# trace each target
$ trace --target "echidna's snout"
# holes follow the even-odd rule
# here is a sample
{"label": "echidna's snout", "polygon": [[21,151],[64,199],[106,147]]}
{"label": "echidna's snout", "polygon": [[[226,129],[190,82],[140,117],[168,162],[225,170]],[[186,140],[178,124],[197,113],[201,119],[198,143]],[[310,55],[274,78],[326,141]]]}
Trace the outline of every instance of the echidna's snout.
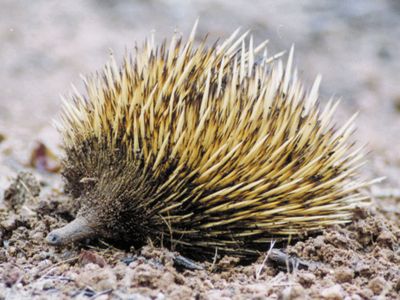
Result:
{"label": "echidna's snout", "polygon": [[48,244],[56,246],[64,245],[85,239],[86,238],[94,237],[96,235],[96,231],[89,225],[86,219],[82,217],[78,217],[73,221],[61,228],[54,230],[47,235],[46,239]]}

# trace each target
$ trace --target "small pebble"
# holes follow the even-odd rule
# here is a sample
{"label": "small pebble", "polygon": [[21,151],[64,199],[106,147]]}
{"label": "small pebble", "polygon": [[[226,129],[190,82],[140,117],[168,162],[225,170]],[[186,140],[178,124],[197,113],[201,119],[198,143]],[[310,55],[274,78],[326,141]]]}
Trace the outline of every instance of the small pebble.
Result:
{"label": "small pebble", "polygon": [[345,267],[341,267],[343,268],[336,269],[334,274],[337,281],[338,282],[340,283],[351,282],[354,277],[354,272],[352,269]]}
{"label": "small pebble", "polygon": [[363,300],[363,299],[360,295],[356,294],[352,294],[350,298],[348,299],[355,300]]}
{"label": "small pebble", "polygon": [[165,295],[163,293],[159,292],[156,297],[156,300],[164,300],[165,299]]}
{"label": "small pebble", "polygon": [[282,300],[293,300],[298,299],[298,300],[306,298],[305,297],[305,292],[304,288],[300,285],[299,284],[295,284],[295,285],[287,287],[283,290],[281,296]]}
{"label": "small pebble", "polygon": [[35,232],[31,237],[31,239],[36,241],[41,240],[45,239],[44,238],[44,233],[39,231],[37,232]]}
{"label": "small pebble", "polygon": [[379,276],[374,278],[369,282],[368,287],[372,290],[375,295],[379,295],[385,288],[387,285],[387,283],[383,277],[382,277]]}
{"label": "small pebble", "polygon": [[371,289],[367,288],[363,288],[365,289],[362,289],[359,293],[362,299],[371,299],[373,296],[374,295]]}
{"label": "small pebble", "polygon": [[14,246],[10,246],[8,249],[8,254],[11,256],[16,256],[16,252],[17,252],[16,248]]}
{"label": "small pebble", "polygon": [[6,217],[8,218],[0,222],[0,226],[3,228],[5,229],[3,230],[9,231],[13,230],[15,226],[16,222],[16,216],[12,214]]}
{"label": "small pebble", "polygon": [[42,289],[44,290],[48,290],[54,288],[54,284],[52,280],[46,280],[48,281],[44,282]]}
{"label": "small pebble", "polygon": [[37,266],[42,269],[43,269],[53,264],[52,263],[50,260],[46,259],[44,260],[40,262],[39,262]]}
{"label": "small pebble", "polygon": [[298,274],[299,282],[304,286],[309,286],[313,284],[315,282],[316,278],[316,277],[313,273],[309,272],[306,272]]}
{"label": "small pebble", "polygon": [[386,246],[390,248],[393,246],[395,238],[393,234],[389,231],[382,231],[379,235],[377,239],[377,242],[381,245],[382,245]]}
{"label": "small pebble", "polygon": [[340,285],[338,284],[335,285],[328,288],[323,289],[320,294],[323,299],[334,300],[342,300],[344,297],[344,292]]}
{"label": "small pebble", "polygon": [[324,246],[325,244],[324,236],[317,236],[314,240],[314,247],[316,248],[320,248]]}

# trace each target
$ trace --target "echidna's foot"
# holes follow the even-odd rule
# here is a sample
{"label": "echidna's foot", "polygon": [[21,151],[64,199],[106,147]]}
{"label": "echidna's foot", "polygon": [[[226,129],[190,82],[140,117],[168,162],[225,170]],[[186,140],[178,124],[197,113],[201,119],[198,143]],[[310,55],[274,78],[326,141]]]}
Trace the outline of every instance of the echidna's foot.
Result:
{"label": "echidna's foot", "polygon": [[81,217],[78,217],[73,221],[61,228],[54,230],[48,234],[46,238],[47,242],[51,245],[55,245],[56,246],[60,245],[64,245],[81,240],[92,237],[96,236],[96,231],[91,227],[89,225],[86,219]]}
{"label": "echidna's foot", "polygon": [[174,264],[176,267],[191,270],[203,270],[204,268],[203,266],[186,257],[179,255],[178,255],[173,258]]}
{"label": "echidna's foot", "polygon": [[289,272],[293,272],[292,271],[297,269],[302,270],[314,269],[317,265],[315,262],[307,261],[303,260],[300,258],[292,256],[288,254],[282,249],[272,249],[268,257],[268,261],[272,263],[274,265],[279,269]]}

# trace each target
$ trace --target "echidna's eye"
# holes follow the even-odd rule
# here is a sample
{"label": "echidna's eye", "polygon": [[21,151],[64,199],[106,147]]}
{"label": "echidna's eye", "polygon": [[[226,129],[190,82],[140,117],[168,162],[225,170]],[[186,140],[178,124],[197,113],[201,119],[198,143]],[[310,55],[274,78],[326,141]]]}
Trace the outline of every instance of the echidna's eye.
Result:
{"label": "echidna's eye", "polygon": [[54,245],[58,245],[60,244],[60,240],[61,240],[59,235],[55,233],[50,233],[47,237],[46,239],[49,244]]}

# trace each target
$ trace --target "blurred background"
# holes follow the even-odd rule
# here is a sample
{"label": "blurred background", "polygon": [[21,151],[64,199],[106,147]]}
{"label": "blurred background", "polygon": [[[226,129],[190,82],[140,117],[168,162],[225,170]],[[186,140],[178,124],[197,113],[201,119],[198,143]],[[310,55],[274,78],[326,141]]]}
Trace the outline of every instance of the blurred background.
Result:
{"label": "blurred background", "polygon": [[71,82],[83,91],[79,74],[89,74],[102,68],[111,50],[119,61],[126,49],[132,49],[136,40],[140,45],[153,29],[158,41],[169,38],[176,29],[187,36],[195,21],[199,17],[198,40],[210,33],[210,43],[219,37],[225,38],[237,28],[250,29],[258,42],[269,38],[269,53],[283,51],[295,43],[295,61],[305,84],[309,87],[317,74],[322,74],[321,101],[326,102],[332,96],[343,99],[336,117],[338,123],[358,111],[356,138],[363,143],[368,143],[370,164],[365,169],[366,176],[388,176],[385,186],[400,187],[400,0],[310,1],[241,1],[223,0],[179,1],[175,0],[125,1],[121,0],[45,1],[0,0],[0,141],[0,189],[4,189],[10,176],[20,169],[32,163],[32,152],[39,151],[38,142],[42,143],[57,154],[59,138],[51,123],[60,109],[60,94],[68,95]]}

